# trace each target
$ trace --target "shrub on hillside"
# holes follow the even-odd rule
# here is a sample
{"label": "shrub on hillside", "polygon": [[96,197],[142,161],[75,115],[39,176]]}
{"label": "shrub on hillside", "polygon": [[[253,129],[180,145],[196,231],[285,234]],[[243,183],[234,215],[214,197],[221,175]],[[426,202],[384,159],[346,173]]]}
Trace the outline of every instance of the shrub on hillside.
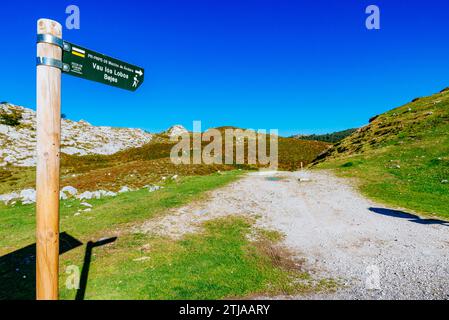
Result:
{"label": "shrub on hillside", "polygon": [[2,169],[0,169],[0,181],[2,182],[11,177],[12,177],[12,173],[9,171]]}
{"label": "shrub on hillside", "polygon": [[369,119],[369,123],[371,123],[378,119],[379,117],[379,115],[375,115],[377,116],[374,116]]}
{"label": "shrub on hillside", "polygon": [[328,143],[337,143],[340,141],[353,134],[357,129],[348,129],[346,130],[332,133],[319,135],[313,134],[312,135],[296,136],[297,139],[304,140],[320,141]]}
{"label": "shrub on hillside", "polygon": [[10,113],[4,112],[0,112],[0,124],[2,124],[10,126],[16,126],[20,125],[20,122],[22,118],[22,114],[20,112],[14,111]]}

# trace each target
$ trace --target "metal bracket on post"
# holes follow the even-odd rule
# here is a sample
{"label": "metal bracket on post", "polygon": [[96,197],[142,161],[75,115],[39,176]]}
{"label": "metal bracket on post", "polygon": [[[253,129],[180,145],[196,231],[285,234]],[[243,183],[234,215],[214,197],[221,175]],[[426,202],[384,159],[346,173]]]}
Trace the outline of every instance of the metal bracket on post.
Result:
{"label": "metal bracket on post", "polygon": [[[49,34],[37,34],[37,43],[45,43],[54,45],[60,48],[64,51],[69,52],[71,51],[71,45],[59,38]],[[70,72],[70,65],[66,64],[61,61],[49,58],[43,57],[37,57],[37,65],[43,65],[57,68],[65,72]]]}
{"label": "metal bracket on post", "polygon": [[54,45],[59,47],[62,49],[64,49],[64,41],[61,39],[52,35],[48,34],[38,34],[37,37],[37,43],[45,43]]}
{"label": "metal bracket on post", "polygon": [[62,62],[62,61],[51,58],[43,57],[37,57],[36,61],[36,65],[39,66],[41,65],[53,67],[61,70],[64,72],[68,72],[70,71],[70,67],[69,65]]}

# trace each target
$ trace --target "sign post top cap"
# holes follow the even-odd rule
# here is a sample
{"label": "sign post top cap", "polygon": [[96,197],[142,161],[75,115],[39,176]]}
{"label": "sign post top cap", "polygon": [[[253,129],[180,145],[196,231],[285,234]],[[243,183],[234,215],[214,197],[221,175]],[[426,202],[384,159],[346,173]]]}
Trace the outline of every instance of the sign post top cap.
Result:
{"label": "sign post top cap", "polygon": [[49,19],[39,19],[37,22],[37,33],[40,34],[48,34],[61,38],[62,36],[62,26],[59,22]]}

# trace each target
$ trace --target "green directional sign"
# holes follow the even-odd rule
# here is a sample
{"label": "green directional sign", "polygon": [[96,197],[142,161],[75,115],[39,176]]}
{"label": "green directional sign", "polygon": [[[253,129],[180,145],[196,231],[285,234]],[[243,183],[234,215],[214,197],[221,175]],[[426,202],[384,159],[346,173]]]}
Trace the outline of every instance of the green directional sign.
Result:
{"label": "green directional sign", "polygon": [[97,82],[131,91],[136,91],[142,84],[144,80],[144,69],[139,67],[107,56],[68,42],[64,42],[63,59],[63,72],[73,76]]}

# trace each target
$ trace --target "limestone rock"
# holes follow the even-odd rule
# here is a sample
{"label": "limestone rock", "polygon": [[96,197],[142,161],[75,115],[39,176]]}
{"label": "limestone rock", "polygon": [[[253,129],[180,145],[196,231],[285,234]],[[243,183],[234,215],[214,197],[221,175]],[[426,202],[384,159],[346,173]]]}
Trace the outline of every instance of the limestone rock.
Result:
{"label": "limestone rock", "polygon": [[175,137],[181,136],[183,134],[188,133],[188,130],[184,127],[181,125],[177,125],[173,126],[166,131],[166,133],[170,138]]}
{"label": "limestone rock", "polygon": [[[140,129],[135,129],[104,127],[93,126],[87,122],[82,120],[78,122],[62,119],[61,122],[61,152],[70,155],[110,155],[130,148],[139,147],[151,141],[154,136]],[[17,113],[21,114],[20,124],[15,126],[0,124],[0,166],[12,165],[23,167],[31,167],[36,165],[36,114],[33,110],[10,104],[0,104],[0,113]]]}

